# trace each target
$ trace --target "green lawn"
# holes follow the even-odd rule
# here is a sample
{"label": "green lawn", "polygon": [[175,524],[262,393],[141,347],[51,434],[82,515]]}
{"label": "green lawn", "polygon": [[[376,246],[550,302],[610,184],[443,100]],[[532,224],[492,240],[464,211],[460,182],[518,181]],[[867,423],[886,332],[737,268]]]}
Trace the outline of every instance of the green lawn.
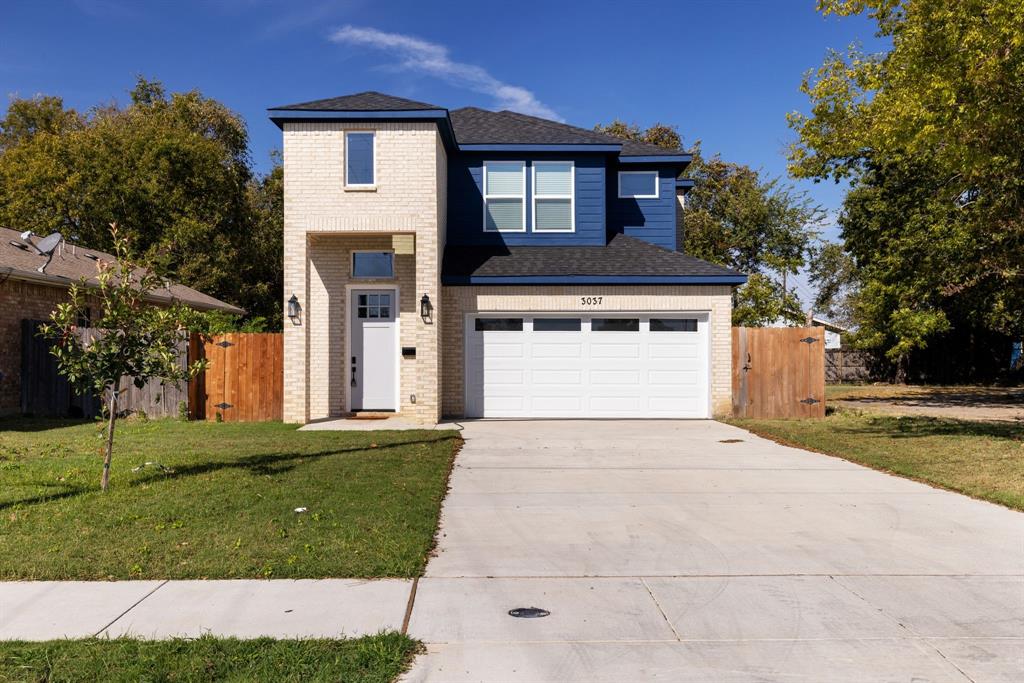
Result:
{"label": "green lawn", "polygon": [[839,410],[820,420],[768,420],[732,419],[731,423],[780,442],[841,457],[854,462],[933,484],[1024,511],[1024,425],[1005,422],[981,422],[913,416],[896,416]]}
{"label": "green lawn", "polygon": [[351,640],[242,640],[210,638],[145,641],[130,639],[98,639],[39,642],[0,642],[0,681],[63,683],[94,682],[184,682],[231,681],[241,683],[315,682],[382,683],[393,680],[407,667],[418,647],[416,642],[398,633],[387,633]]}
{"label": "green lawn", "polygon": [[[167,420],[129,421],[119,424],[110,489],[105,495],[98,490],[101,463],[99,430],[96,424],[32,420],[1,420],[0,425],[0,579],[289,578],[415,576],[421,573],[432,545],[450,468],[460,439],[453,431],[302,432],[281,423],[227,424]],[[159,463],[131,471],[144,463]]]}

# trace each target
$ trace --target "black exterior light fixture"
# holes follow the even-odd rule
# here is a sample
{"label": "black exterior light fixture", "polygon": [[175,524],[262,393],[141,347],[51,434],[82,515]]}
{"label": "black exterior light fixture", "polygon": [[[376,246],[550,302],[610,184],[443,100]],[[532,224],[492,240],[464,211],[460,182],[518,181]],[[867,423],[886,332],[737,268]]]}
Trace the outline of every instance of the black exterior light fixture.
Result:
{"label": "black exterior light fixture", "polygon": [[424,293],[420,300],[420,311],[422,319],[429,324],[432,318],[433,306],[428,295]]}
{"label": "black exterior light fixture", "polygon": [[296,325],[300,324],[301,311],[301,307],[295,294],[293,294],[287,302],[287,314],[289,319]]}

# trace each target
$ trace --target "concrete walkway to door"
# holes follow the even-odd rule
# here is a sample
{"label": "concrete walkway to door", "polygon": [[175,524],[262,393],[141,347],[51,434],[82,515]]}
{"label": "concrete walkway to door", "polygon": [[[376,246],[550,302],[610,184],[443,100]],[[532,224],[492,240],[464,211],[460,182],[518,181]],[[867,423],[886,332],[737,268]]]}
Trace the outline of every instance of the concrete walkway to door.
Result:
{"label": "concrete walkway to door", "polygon": [[[1024,681],[1024,515],[822,455],[784,447],[723,424],[705,421],[468,421],[444,511],[438,551],[418,585],[408,633],[429,643],[406,678],[411,681],[975,681]],[[551,611],[541,619],[512,619],[507,610],[535,606]]]}

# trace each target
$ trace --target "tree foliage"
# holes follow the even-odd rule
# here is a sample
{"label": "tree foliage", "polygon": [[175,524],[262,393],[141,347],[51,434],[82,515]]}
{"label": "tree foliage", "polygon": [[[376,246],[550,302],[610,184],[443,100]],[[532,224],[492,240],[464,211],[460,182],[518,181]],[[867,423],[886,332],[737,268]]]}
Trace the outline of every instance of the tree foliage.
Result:
{"label": "tree foliage", "polygon": [[[685,199],[683,251],[696,257],[736,269],[751,276],[750,281],[737,291],[734,321],[736,325],[762,326],[780,320],[798,323],[804,320],[799,299],[782,287],[783,273],[794,273],[804,266],[817,237],[816,226],[823,216],[821,210],[803,193],[796,192],[777,178],[764,178],[763,174],[745,165],[726,161],[718,155],[704,157],[698,141],[690,152],[694,158],[685,173],[696,183]],[[611,124],[595,126],[598,131],[671,149],[681,149],[682,141],[674,127],[658,123],[647,129],[615,119]]]}
{"label": "tree foliage", "polygon": [[281,190],[281,172],[275,169],[267,178],[255,178],[251,169],[245,122],[222,104],[195,91],[168,95],[160,83],[138,78],[127,106],[99,105],[84,113],[65,108],[59,97],[14,99],[0,123],[0,223],[42,234],[60,230],[70,241],[109,251],[113,247],[107,225],[115,219],[122,233],[148,259],[160,259],[170,276],[187,285],[246,308],[249,313],[280,321],[281,249],[280,200],[270,195]]}
{"label": "tree foliage", "polygon": [[[154,292],[165,287],[166,280],[149,267],[135,261],[129,248],[129,240],[113,223],[109,231],[116,262],[99,261],[95,287],[88,285],[84,279],[70,286],[70,301],[58,305],[41,332],[54,341],[51,351],[57,360],[58,369],[74,386],[88,390],[104,400],[107,421],[106,442],[101,488],[107,490],[120,394],[125,389],[123,381],[130,381],[140,388],[153,379],[176,385],[205,368],[205,361],[196,361],[186,368],[179,364],[179,349],[188,331],[196,326],[197,313],[179,303],[172,302],[168,305],[154,305],[151,299]],[[83,339],[78,328],[78,321],[86,317],[91,303],[97,304],[99,310],[92,323],[93,336]]]}
{"label": "tree foliage", "polygon": [[805,76],[802,89],[811,99],[810,114],[791,113],[789,123],[799,136],[789,153],[791,173],[800,178],[850,180],[852,184],[839,223],[861,287],[854,304],[862,344],[881,350],[896,365],[905,367],[910,355],[940,336],[955,333],[965,337],[995,333],[1017,338],[1024,336],[1024,5],[1016,0],[819,0],[821,12],[843,16],[865,13],[877,23],[878,35],[891,41],[891,50],[869,55],[855,45],[844,53],[829,51],[821,68]]}

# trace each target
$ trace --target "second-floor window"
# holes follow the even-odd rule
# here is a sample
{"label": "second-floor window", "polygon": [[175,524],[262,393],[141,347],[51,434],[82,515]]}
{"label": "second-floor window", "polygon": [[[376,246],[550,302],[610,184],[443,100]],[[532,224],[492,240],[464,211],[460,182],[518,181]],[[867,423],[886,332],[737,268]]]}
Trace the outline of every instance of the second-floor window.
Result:
{"label": "second-floor window", "polygon": [[346,168],[345,181],[346,187],[371,187],[375,185],[375,137],[373,132],[347,132],[345,137],[346,145]]}
{"label": "second-floor window", "polygon": [[525,161],[486,161],[483,167],[484,232],[526,232],[525,216]]}
{"label": "second-floor window", "polygon": [[618,174],[618,198],[655,199],[659,197],[658,171],[624,171]]}
{"label": "second-floor window", "polygon": [[538,232],[574,232],[574,162],[552,161],[535,161],[533,165],[533,231]]}

